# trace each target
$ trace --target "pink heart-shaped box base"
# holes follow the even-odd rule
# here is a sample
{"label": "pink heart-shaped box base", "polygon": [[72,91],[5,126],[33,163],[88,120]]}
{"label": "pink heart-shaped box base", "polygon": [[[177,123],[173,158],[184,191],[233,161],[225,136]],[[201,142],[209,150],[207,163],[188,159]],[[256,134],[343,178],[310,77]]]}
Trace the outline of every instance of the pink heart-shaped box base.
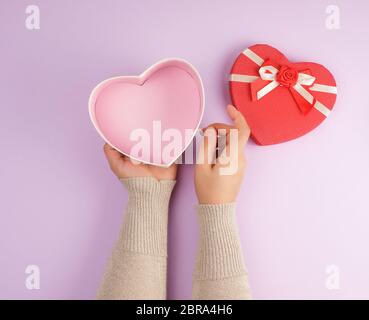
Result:
{"label": "pink heart-shaped box base", "polygon": [[[204,92],[202,82],[198,73],[192,65],[182,59],[167,59],[156,63],[139,76],[121,76],[108,79],[97,85],[92,92],[89,101],[89,110],[91,119],[96,129],[107,143],[120,152],[134,159],[145,163],[163,166],[169,166],[178,158],[191,142],[200,124],[204,109]],[[136,155],[137,149],[145,144],[145,150]],[[171,152],[163,156],[166,146]],[[175,144],[175,148],[169,148],[170,143]]]}

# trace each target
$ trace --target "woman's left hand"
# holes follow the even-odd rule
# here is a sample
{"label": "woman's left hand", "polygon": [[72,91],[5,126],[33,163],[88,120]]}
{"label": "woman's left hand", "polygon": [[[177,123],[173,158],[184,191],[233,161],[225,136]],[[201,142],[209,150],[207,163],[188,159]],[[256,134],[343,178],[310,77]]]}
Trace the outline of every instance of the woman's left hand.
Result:
{"label": "woman's left hand", "polygon": [[152,177],[158,180],[175,180],[177,172],[177,166],[178,165],[174,164],[169,167],[162,167],[140,163],[133,161],[128,157],[122,154],[106,143],[104,146],[104,152],[108,161],[110,167],[113,172],[119,179],[123,178],[146,177]]}

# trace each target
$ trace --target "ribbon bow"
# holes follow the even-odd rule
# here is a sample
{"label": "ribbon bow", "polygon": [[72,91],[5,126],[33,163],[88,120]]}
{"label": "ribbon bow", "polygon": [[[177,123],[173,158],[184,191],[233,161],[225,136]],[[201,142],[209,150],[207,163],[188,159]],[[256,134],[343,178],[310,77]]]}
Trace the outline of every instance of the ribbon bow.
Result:
{"label": "ribbon bow", "polygon": [[307,114],[312,108],[314,108],[321,112],[323,115],[328,116],[330,110],[316,99],[310,91],[316,91],[334,94],[337,94],[337,87],[325,85],[315,83],[316,79],[313,75],[312,77],[310,70],[296,71],[298,70],[286,65],[280,66],[275,62],[269,59],[264,61],[261,57],[249,49],[247,49],[242,53],[245,55],[251,60],[260,66],[259,71],[259,76],[255,76],[238,74],[231,74],[230,81],[243,82],[250,83],[252,100],[256,101],[261,99],[276,88],[281,86],[288,88],[299,109],[303,114]]}
{"label": "ribbon bow", "polygon": [[286,66],[282,66],[278,69],[275,62],[268,60],[259,69],[260,78],[252,83],[251,84],[251,92],[253,101],[259,100],[276,88],[280,86],[288,88],[297,105],[302,113],[305,114],[311,110],[316,99],[308,90],[302,86],[312,86],[316,78],[310,75],[310,71],[299,72],[291,67]]}

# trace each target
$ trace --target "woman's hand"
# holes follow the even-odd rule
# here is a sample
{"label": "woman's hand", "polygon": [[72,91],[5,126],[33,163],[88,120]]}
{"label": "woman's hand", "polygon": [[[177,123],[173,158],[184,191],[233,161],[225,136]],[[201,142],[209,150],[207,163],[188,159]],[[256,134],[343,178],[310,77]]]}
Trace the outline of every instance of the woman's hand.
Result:
{"label": "woman's hand", "polygon": [[178,165],[174,164],[167,168],[150,165],[142,163],[133,162],[130,158],[122,154],[107,144],[104,145],[104,151],[110,167],[113,172],[119,179],[123,178],[146,177],[152,177],[158,180],[175,180],[177,171],[177,166]]}
{"label": "woman's hand", "polygon": [[[244,154],[244,148],[248,140],[250,134],[250,130],[242,114],[230,104],[227,108],[228,113],[234,124],[233,126],[222,124],[213,124],[206,128],[203,144],[199,151],[198,160],[202,160],[196,165],[195,174],[195,187],[197,196],[200,204],[215,204],[230,203],[235,201],[237,197],[243,178],[246,164]],[[226,134],[225,148],[217,158],[217,140],[215,137],[222,132]],[[234,139],[235,133],[239,139]]]}

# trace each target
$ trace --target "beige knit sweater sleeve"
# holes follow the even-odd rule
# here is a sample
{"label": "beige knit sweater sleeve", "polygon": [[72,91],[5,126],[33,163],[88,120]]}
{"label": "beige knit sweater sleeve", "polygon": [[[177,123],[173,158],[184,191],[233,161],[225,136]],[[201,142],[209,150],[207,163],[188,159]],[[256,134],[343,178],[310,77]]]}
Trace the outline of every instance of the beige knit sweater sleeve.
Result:
{"label": "beige knit sweater sleeve", "polygon": [[[169,180],[158,180],[148,177],[124,179],[122,181],[128,190],[129,195],[125,218],[121,232],[107,266],[98,295],[98,299],[166,299],[167,244],[168,206],[175,181]],[[234,218],[234,204],[226,204],[222,205],[198,205],[198,212],[200,231],[200,236],[198,252],[193,280],[193,299],[245,299],[250,297],[246,272],[244,267],[240,245]]]}
{"label": "beige knit sweater sleeve", "polygon": [[193,278],[193,299],[209,300],[225,299],[251,299],[251,295],[248,280],[247,274],[243,259],[240,241],[235,220],[235,203],[221,204],[198,205],[198,216],[200,233],[199,238],[199,243]]}
{"label": "beige knit sweater sleeve", "polygon": [[128,190],[129,195],[125,218],[119,238],[116,244],[104,275],[101,287],[97,299],[166,299],[167,244],[167,233],[168,207],[171,193],[176,181],[170,180],[159,180],[149,177],[121,179]]}

